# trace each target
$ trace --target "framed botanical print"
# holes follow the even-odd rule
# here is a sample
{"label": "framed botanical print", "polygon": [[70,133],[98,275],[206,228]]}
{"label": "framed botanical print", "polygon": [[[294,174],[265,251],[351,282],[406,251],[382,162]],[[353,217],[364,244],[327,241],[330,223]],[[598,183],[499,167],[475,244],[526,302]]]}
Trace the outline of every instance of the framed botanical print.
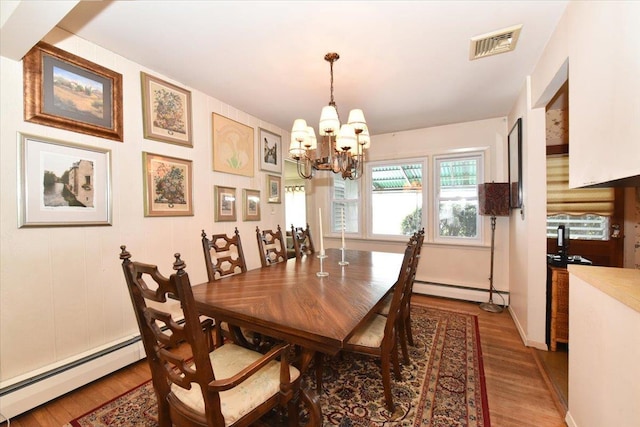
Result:
{"label": "framed botanical print", "polygon": [[267,175],[267,185],[268,203],[281,203],[281,176]]}
{"label": "framed botanical print", "polygon": [[192,182],[192,161],[162,155],[143,152],[144,186],[145,216],[153,217],[162,216],[193,216]]}
{"label": "framed botanical print", "polygon": [[237,221],[236,206],[236,189],[234,188],[219,186],[215,186],[215,202],[216,206],[215,211],[215,222],[230,221]]}
{"label": "framed botanical print", "polygon": [[106,68],[43,42],[39,42],[25,56],[23,60],[24,100],[24,120],[31,122],[118,141],[123,141],[122,94],[122,75]]}
{"label": "framed botanical print", "polygon": [[62,141],[19,133],[19,213],[18,218],[20,227],[111,225],[112,217],[111,186],[111,150],[70,143]]}
{"label": "framed botanical print", "polygon": [[191,92],[142,72],[141,77],[143,101],[143,124],[145,138],[192,147],[192,119]]}
{"label": "framed botanical print", "polygon": [[260,191],[258,190],[243,189],[243,221],[260,221]]}
{"label": "framed botanical print", "polygon": [[213,113],[212,118],[213,170],[228,173],[246,176],[254,176],[254,129],[251,127],[217,114]]}
{"label": "framed botanical print", "polygon": [[273,133],[259,127],[259,142],[260,170],[268,171],[280,174],[282,171],[282,149],[281,136]]}

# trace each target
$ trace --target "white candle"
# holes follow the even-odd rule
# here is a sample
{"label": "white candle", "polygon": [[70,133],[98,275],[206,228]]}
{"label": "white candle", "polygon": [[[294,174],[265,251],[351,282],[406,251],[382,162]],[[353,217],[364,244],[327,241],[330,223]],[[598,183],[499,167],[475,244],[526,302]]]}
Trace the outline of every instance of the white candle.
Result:
{"label": "white candle", "polygon": [[320,244],[320,256],[324,256],[325,255],[323,239],[322,219],[321,208],[319,208],[319,224]]}
{"label": "white candle", "polygon": [[342,221],[341,234],[342,244],[342,248],[345,248],[345,217],[344,208],[342,208]]}

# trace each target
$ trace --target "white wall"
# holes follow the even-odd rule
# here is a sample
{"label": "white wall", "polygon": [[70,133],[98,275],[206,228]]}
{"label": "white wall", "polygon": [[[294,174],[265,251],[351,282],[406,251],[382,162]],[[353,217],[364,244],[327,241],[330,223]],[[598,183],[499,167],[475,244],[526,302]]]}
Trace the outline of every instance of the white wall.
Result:
{"label": "white wall", "polygon": [[[249,269],[260,267],[254,227],[271,228],[284,223],[284,204],[262,204],[262,222],[242,222],[240,212],[238,223],[214,223],[214,185],[235,187],[239,199],[243,188],[260,189],[264,198],[266,190],[265,174],[256,166],[254,178],[212,172],[211,113],[216,112],[257,129],[261,127],[281,135],[284,142],[290,137],[287,132],[177,82],[173,83],[192,91],[194,148],[143,139],[140,72],[144,71],[167,81],[171,80],[113,53],[56,28],[44,40],[65,50],[122,74],[123,78],[124,142],[118,142],[25,122],[23,118],[23,101],[22,62],[0,57],[1,74],[0,91],[1,98],[0,163],[2,184],[0,215],[1,220],[0,261],[0,358],[1,386],[5,386],[32,373],[136,333],[137,328],[118,257],[120,245],[125,244],[135,259],[158,265],[164,274],[170,275],[174,252],[181,252],[192,282],[199,283],[207,280],[200,238],[202,228],[209,233],[232,233],[235,225],[239,228]],[[17,228],[17,136],[18,132],[109,149],[112,154],[113,226],[100,227]],[[142,158],[143,151],[193,160],[194,217],[144,218]]]}
{"label": "white wall", "polygon": [[[368,161],[388,160],[421,157],[463,152],[473,150],[485,152],[485,182],[507,182],[506,140],[507,130],[506,118],[491,119],[373,136],[370,150],[366,153]],[[466,246],[435,243],[432,230],[428,230],[424,243],[416,280],[482,289],[481,301],[486,301],[489,282],[490,264],[490,218],[485,216],[481,232],[484,240],[481,244]],[[509,217],[497,217],[494,275],[494,285],[498,290],[509,291],[508,275],[509,233]],[[324,179],[314,180],[314,220],[310,224],[317,224],[317,206],[328,212],[330,180],[329,175],[323,175]],[[347,239],[347,246],[356,249],[372,249],[401,252],[405,242],[376,241],[356,239]],[[433,170],[427,170],[423,181],[428,184],[426,191],[433,195]],[[336,234],[334,240],[327,239],[327,247],[341,245]],[[361,221],[364,226],[364,213],[367,209],[365,196],[363,194]],[[461,297],[455,289],[443,296]],[[362,191],[368,186],[365,176],[361,179]],[[428,221],[433,222],[433,210],[429,206]],[[329,220],[325,219],[324,229],[329,230]],[[501,303],[500,298],[494,298],[495,302]],[[417,284],[416,292],[422,288]]]}

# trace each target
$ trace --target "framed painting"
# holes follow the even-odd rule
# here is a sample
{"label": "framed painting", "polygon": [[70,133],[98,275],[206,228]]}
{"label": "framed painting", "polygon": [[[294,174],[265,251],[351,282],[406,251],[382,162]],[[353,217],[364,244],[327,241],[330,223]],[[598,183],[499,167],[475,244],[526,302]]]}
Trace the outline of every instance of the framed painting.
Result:
{"label": "framed painting", "polygon": [[215,218],[214,218],[216,222],[231,221],[236,221],[237,217],[236,210],[236,189],[234,188],[219,186],[215,186],[215,201],[216,199]]}
{"label": "framed painting", "polygon": [[243,221],[258,221],[261,219],[260,210],[260,191],[258,190],[243,189]]}
{"label": "framed painting", "polygon": [[260,169],[263,170],[281,174],[282,170],[282,149],[281,136],[273,133],[259,127],[259,141]]}
{"label": "framed painting", "polygon": [[40,41],[23,58],[24,95],[24,120],[31,122],[118,141],[123,141],[122,93],[122,75],[99,65]]}
{"label": "framed painting", "polygon": [[254,128],[235,121],[223,116],[213,113],[212,119],[213,157],[213,170],[215,171],[246,176],[254,177]]}
{"label": "framed painting", "polygon": [[522,118],[518,118],[508,136],[508,167],[510,190],[510,207],[513,209],[518,208],[522,208],[523,200],[522,166]]}
{"label": "framed painting", "polygon": [[162,155],[143,152],[144,186],[145,216],[150,217],[175,216],[193,216],[192,184],[192,161]]}
{"label": "framed painting", "polygon": [[192,137],[192,119],[191,92],[145,73],[141,72],[143,107],[143,119],[144,137],[150,139],[191,147],[193,146]]}
{"label": "framed painting", "polygon": [[18,203],[19,213],[18,217],[19,227],[70,226],[86,226],[111,225],[112,217],[111,174],[111,150],[87,146],[19,133],[19,180]]}
{"label": "framed painting", "polygon": [[267,185],[268,203],[281,203],[281,176],[267,175]]}

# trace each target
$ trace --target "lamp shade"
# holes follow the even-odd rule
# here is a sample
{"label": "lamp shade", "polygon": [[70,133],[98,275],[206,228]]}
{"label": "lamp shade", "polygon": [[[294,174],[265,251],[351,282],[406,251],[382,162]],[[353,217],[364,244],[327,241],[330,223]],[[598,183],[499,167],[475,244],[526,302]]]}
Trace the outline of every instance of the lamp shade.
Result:
{"label": "lamp shade", "polygon": [[340,129],[339,133],[336,139],[336,147],[343,150],[347,151],[356,146],[356,136],[354,128],[348,124],[343,124]]}
{"label": "lamp shade", "polygon": [[314,127],[308,126],[307,129],[307,134],[308,138],[307,147],[308,149],[315,150],[317,147],[317,140],[315,132],[313,128]]}
{"label": "lamp shade", "polygon": [[509,197],[509,183],[485,183],[478,185],[478,194],[479,212],[481,215],[500,216],[510,216]]}
{"label": "lamp shade", "polygon": [[366,123],[362,109],[352,109],[349,114],[348,119],[348,124],[352,126],[356,131],[358,130],[363,131],[366,125]]}
{"label": "lamp shade", "polygon": [[335,107],[331,105],[323,106],[319,123],[319,131],[320,135],[327,135],[336,134],[339,130],[340,124],[337,111]]}

